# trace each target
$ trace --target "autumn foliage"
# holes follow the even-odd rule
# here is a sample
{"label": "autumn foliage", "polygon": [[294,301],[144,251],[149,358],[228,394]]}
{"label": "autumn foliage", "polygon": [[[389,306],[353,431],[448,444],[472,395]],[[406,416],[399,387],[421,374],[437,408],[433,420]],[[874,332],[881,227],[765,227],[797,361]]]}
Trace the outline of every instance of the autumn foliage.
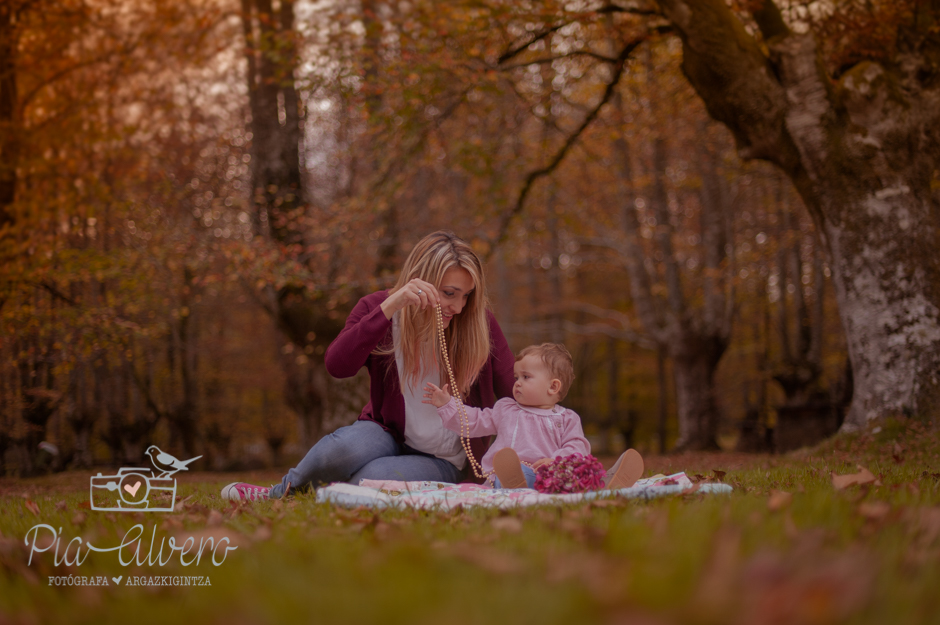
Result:
{"label": "autumn foliage", "polygon": [[[150,442],[205,458],[206,469],[287,461],[332,428],[354,419],[365,398],[362,382],[332,381],[322,368],[322,354],[358,297],[391,284],[405,253],[427,231],[448,227],[470,241],[487,260],[489,300],[514,349],[541,340],[563,341],[575,356],[578,378],[569,398],[598,449],[714,448],[771,449],[780,419],[821,420],[819,437],[837,428],[852,391],[826,250],[816,237],[817,224],[785,176],[763,164],[741,162],[728,129],[715,122],[681,72],[682,48],[672,26],[657,8],[505,2],[336,3],[315,9],[306,3],[220,0],[156,2],[16,0],[0,8],[0,148],[4,157],[0,174],[0,455],[8,472],[134,460]],[[909,42],[901,34],[924,15],[918,2],[837,2],[828,10],[787,3],[782,18],[815,31],[832,76],[862,60],[888,61]],[[760,38],[759,1],[735,6],[742,24]],[[60,455],[48,459],[37,450],[41,440],[56,443]]]}

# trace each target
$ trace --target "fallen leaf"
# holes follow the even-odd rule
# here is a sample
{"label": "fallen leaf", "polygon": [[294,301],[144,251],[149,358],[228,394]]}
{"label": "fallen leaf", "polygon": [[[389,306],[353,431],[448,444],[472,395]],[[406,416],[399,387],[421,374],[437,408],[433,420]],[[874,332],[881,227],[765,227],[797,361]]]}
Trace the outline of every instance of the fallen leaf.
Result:
{"label": "fallen leaf", "polygon": [[914,516],[914,528],[915,534],[919,537],[917,543],[922,551],[933,544],[940,536],[940,508],[936,507],[923,507],[913,512]]}
{"label": "fallen leaf", "polygon": [[467,562],[482,569],[495,574],[506,575],[520,573],[524,568],[521,560],[516,556],[490,548],[466,545],[455,548],[455,555]]}
{"label": "fallen leaf", "polygon": [[221,512],[215,509],[212,509],[209,514],[207,520],[207,525],[211,527],[221,525],[223,519]]}
{"label": "fallen leaf", "polygon": [[768,509],[771,511],[779,511],[789,506],[792,502],[793,497],[791,493],[784,491],[772,490],[768,502]]}
{"label": "fallen leaf", "polygon": [[187,502],[184,499],[184,503],[178,508],[192,514],[196,515],[200,515],[208,513],[208,508],[202,504],[191,502]]}
{"label": "fallen leaf", "polygon": [[858,465],[859,472],[855,474],[838,475],[834,473],[832,475],[832,483],[834,488],[838,490],[842,490],[854,485],[862,485],[874,483],[877,478],[867,469]]}
{"label": "fallen leaf", "polygon": [[25,507],[32,513],[37,516],[40,514],[40,510],[37,504],[33,501],[27,498],[24,503]]}
{"label": "fallen leaf", "polygon": [[269,540],[272,535],[272,531],[268,526],[264,525],[260,525],[255,531],[251,539],[256,542],[265,541]]}
{"label": "fallen leaf", "polygon": [[196,547],[193,550],[193,554],[200,545],[204,545],[205,553],[211,554],[212,550],[221,545],[219,552],[219,559],[226,547],[239,547],[246,544],[245,537],[241,534],[228,528],[207,528],[190,532],[177,534],[177,540],[178,544],[182,544],[190,536],[194,539]]}
{"label": "fallen leaf", "polygon": [[392,540],[401,533],[401,530],[389,523],[381,521],[377,521],[374,526],[373,534],[376,539],[380,541],[385,541]]}
{"label": "fallen leaf", "polygon": [[896,464],[900,464],[904,462],[903,454],[904,450],[897,441],[893,444],[892,456]]}
{"label": "fallen leaf", "polygon": [[510,533],[519,533],[523,530],[523,525],[522,521],[515,517],[509,516],[504,517],[499,517],[494,519],[491,523],[492,527],[498,531]]}
{"label": "fallen leaf", "polygon": [[740,582],[738,574],[740,556],[741,532],[737,527],[723,526],[711,538],[711,552],[703,570],[698,586],[693,595],[692,602],[697,613],[706,616],[706,620],[721,622],[720,616],[733,605]]}
{"label": "fallen leaf", "polygon": [[884,518],[891,512],[891,506],[887,502],[879,501],[877,502],[865,502],[861,503],[858,509],[858,513],[867,519],[876,521]]}
{"label": "fallen leaf", "polygon": [[714,477],[715,481],[722,482],[726,474],[726,472],[721,470],[713,469]]}
{"label": "fallen leaf", "polygon": [[64,500],[60,500],[56,505],[56,510],[60,511],[64,511],[67,509],[68,505],[66,501]]}
{"label": "fallen leaf", "polygon": [[790,511],[786,511],[784,518],[784,530],[787,537],[791,540],[796,540],[799,536],[799,530],[796,525],[793,519]]}
{"label": "fallen leaf", "polygon": [[878,569],[871,554],[858,550],[834,554],[825,553],[816,540],[810,540],[803,546],[798,539],[790,552],[783,554],[760,551],[744,566],[740,576],[740,584],[734,587],[741,604],[736,611],[739,623],[834,623],[847,621],[864,610],[871,599]]}
{"label": "fallen leaf", "polygon": [[546,559],[545,574],[546,581],[551,584],[578,582],[598,601],[608,605],[615,605],[623,601],[623,596],[627,591],[628,562],[620,558],[593,552],[582,552],[578,553],[550,553]]}

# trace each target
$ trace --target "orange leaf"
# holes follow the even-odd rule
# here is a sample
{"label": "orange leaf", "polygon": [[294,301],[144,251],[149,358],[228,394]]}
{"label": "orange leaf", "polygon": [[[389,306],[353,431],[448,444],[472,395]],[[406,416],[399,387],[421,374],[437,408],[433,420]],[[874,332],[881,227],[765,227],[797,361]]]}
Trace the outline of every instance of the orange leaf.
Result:
{"label": "orange leaf", "polygon": [[492,520],[491,524],[493,528],[499,531],[510,533],[518,533],[522,531],[523,527],[523,523],[518,518],[510,516],[499,517]]}
{"label": "orange leaf", "polygon": [[35,515],[38,516],[40,512],[38,505],[34,501],[27,499],[24,503],[25,507],[31,512]]}
{"label": "orange leaf", "polygon": [[781,510],[789,506],[792,501],[793,497],[791,493],[785,491],[773,490],[772,489],[768,503],[768,509],[771,511],[776,511]]}
{"label": "orange leaf", "polygon": [[858,509],[858,513],[867,519],[876,521],[884,518],[890,513],[891,507],[887,502],[880,501],[878,502],[865,502],[861,504]]}
{"label": "orange leaf", "polygon": [[833,473],[832,478],[833,487],[838,490],[842,490],[853,485],[860,485],[869,484],[875,482],[876,478],[869,470],[858,465],[859,472],[855,474],[837,475]]}

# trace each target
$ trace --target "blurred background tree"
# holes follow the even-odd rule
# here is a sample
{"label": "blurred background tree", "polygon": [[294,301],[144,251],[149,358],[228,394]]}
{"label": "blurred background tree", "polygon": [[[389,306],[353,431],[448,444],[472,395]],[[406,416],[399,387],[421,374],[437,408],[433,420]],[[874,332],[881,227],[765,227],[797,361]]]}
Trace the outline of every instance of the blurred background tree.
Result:
{"label": "blurred background tree", "polygon": [[[815,46],[833,117],[868,110],[857,101],[883,92],[873,67],[897,73],[898,59],[920,54],[922,101],[929,95],[937,10],[929,3],[815,5],[706,2],[712,31],[689,25],[680,2],[607,2],[195,0],[13,0],[0,7],[0,455],[8,473],[137,461],[150,442],[179,455],[204,455],[197,468],[228,469],[292,462],[322,435],[353,420],[368,398],[364,379],[332,380],[321,358],[359,296],[393,284],[402,261],[417,239],[438,228],[452,229],[486,257],[491,304],[514,349],[546,340],[564,342],[575,356],[578,377],[565,403],[580,413],[597,453],[686,449],[784,450],[827,436],[844,422],[862,357],[867,389],[879,368],[855,346],[873,331],[862,323],[866,306],[848,286],[874,271],[853,246],[831,247],[883,222],[851,225],[834,217],[860,202],[854,190],[819,191],[794,126],[814,91],[786,100],[797,79],[785,61],[787,45]],[[912,364],[920,397],[929,397],[929,372],[919,350],[936,333],[936,273],[930,260],[898,278],[923,307],[893,309],[889,297],[876,309],[891,312]],[[729,84],[704,71],[728,60],[715,35],[746,42],[746,68],[764,67],[773,80],[747,108],[735,97],[739,64],[728,67]],[[936,216],[937,167],[924,161],[907,185]],[[851,423],[894,408],[868,395]],[[927,132],[920,152],[935,160],[936,137]],[[747,150],[759,130],[775,141]],[[903,236],[933,236],[912,221]],[[871,126],[868,151],[886,140]],[[56,444],[58,455],[43,457],[42,440]],[[885,215],[902,215],[888,193]],[[901,77],[896,98],[913,97]],[[848,89],[865,77],[871,92]]]}

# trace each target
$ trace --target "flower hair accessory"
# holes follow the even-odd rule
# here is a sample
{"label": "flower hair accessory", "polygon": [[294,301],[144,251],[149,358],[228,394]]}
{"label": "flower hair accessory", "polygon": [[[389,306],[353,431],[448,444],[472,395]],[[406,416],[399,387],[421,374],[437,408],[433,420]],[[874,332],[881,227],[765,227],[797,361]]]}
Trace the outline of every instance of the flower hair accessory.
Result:
{"label": "flower hair accessory", "polygon": [[561,493],[577,493],[604,488],[604,479],[606,472],[598,459],[592,455],[583,455],[578,452],[564,457],[558,456],[552,461],[539,466],[536,471],[535,489],[542,493],[556,494]]}

